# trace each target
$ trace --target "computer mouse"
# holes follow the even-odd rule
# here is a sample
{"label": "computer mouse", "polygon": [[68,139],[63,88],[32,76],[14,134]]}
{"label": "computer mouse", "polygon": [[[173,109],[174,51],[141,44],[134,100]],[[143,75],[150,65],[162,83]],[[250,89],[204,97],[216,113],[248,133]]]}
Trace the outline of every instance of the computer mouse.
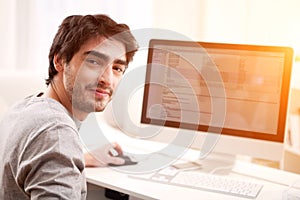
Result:
{"label": "computer mouse", "polygon": [[118,155],[115,157],[119,157],[124,159],[125,160],[124,164],[118,165],[110,163],[109,166],[115,166],[113,167],[121,166],[130,165],[134,165],[138,163],[137,161],[133,161],[129,156],[122,154],[123,155]]}

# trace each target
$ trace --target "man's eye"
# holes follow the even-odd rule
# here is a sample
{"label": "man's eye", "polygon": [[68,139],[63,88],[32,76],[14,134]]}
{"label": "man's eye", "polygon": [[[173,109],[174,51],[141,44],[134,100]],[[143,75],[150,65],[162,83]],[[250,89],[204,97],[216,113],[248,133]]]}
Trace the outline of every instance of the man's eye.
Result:
{"label": "man's eye", "polygon": [[86,61],[91,64],[96,65],[100,65],[100,64],[97,60],[93,59],[87,59]]}
{"label": "man's eye", "polygon": [[121,74],[123,74],[125,71],[125,67],[123,66],[114,66],[113,69],[117,72]]}

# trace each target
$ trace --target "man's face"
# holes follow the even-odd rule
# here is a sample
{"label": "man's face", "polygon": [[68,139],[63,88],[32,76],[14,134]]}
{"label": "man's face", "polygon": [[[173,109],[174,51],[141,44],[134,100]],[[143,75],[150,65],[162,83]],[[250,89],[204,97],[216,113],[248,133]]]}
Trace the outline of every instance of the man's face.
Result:
{"label": "man's face", "polygon": [[119,41],[107,39],[102,37],[90,40],[82,46],[78,52],[73,57],[69,63],[64,66],[64,83],[67,95],[70,100],[72,100],[72,105],[74,110],[86,113],[103,111],[106,106],[111,99],[114,91],[117,85],[121,79],[126,68],[126,53],[125,46]]}

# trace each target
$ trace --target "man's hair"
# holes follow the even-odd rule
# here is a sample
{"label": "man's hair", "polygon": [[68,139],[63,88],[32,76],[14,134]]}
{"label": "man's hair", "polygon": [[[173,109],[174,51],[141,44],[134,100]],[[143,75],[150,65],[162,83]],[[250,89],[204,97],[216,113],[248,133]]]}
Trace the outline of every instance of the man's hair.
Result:
{"label": "man's hair", "polygon": [[125,45],[126,55],[126,60],[127,64],[132,60],[134,55],[138,48],[138,45],[128,26],[125,24],[118,24],[108,16],[99,14],[100,15],[88,15],[84,16],[80,15],[76,15],[70,16],[64,19],[62,23],[59,27],[58,31],[55,36],[48,56],[49,60],[48,78],[46,80],[46,85],[49,85],[52,81],[54,76],[58,73],[54,66],[53,59],[56,54],[59,57],[64,59],[66,63],[70,62],[75,53],[79,51],[81,46],[91,39],[100,36],[107,38],[112,37],[116,40],[120,41]]}

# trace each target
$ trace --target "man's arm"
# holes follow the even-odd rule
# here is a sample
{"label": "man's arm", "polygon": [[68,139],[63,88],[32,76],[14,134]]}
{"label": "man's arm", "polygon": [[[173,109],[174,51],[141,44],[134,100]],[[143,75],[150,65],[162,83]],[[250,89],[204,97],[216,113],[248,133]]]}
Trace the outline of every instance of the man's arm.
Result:
{"label": "man's arm", "polygon": [[16,178],[19,185],[31,199],[49,198],[66,199],[85,199],[86,195],[86,182],[84,174],[83,175],[84,165],[83,154],[81,144],[78,136],[75,130],[67,126],[61,126],[59,127],[53,127],[49,130],[40,134],[29,142],[19,158],[20,161]]}

